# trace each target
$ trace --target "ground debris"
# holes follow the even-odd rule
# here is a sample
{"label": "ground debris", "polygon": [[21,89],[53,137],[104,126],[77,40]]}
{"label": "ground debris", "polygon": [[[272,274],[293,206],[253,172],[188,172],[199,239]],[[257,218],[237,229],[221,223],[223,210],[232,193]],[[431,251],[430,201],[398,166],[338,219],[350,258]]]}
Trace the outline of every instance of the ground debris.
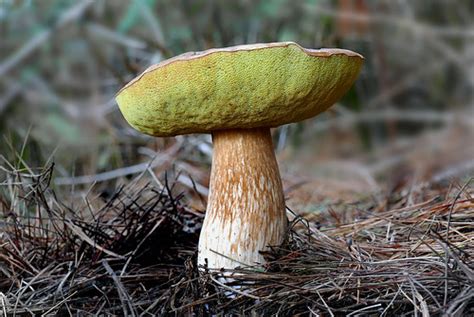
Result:
{"label": "ground debris", "polygon": [[474,313],[474,201],[470,182],[451,193],[433,190],[420,203],[397,201],[396,208],[364,205],[363,218],[359,212],[351,222],[334,224],[330,219],[339,211],[331,209],[318,223],[296,215],[292,222],[287,244],[265,253],[268,263],[264,269],[255,267],[235,270],[233,278],[224,283],[220,272],[209,272],[199,275],[196,265],[196,250],[203,214],[184,205],[182,195],[175,195],[168,182],[162,187],[135,182],[119,187],[112,193],[91,198],[91,192],[84,197],[81,204],[59,197],[50,186],[53,168],[49,167],[37,173],[24,174],[10,170],[0,192],[0,306],[3,313],[57,315],[65,314],[124,315],[191,315],[200,316],[224,314],[291,315],[305,314],[340,315],[468,315]]}

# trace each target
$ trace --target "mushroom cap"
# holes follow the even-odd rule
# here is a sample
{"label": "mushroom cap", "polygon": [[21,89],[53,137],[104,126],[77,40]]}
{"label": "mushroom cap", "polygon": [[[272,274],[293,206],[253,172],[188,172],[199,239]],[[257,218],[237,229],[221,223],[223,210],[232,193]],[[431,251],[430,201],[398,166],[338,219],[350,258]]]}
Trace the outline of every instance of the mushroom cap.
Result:
{"label": "mushroom cap", "polygon": [[120,90],[115,98],[126,120],[136,129],[144,133],[155,136],[171,136],[193,133],[207,133],[217,130],[238,128],[242,129],[264,127],[273,127],[310,118],[324,111],[345,94],[355,80],[363,63],[363,56],[348,50],[338,49],[306,49],[292,42],[253,44],[186,53],[164,61],[150,67]]}

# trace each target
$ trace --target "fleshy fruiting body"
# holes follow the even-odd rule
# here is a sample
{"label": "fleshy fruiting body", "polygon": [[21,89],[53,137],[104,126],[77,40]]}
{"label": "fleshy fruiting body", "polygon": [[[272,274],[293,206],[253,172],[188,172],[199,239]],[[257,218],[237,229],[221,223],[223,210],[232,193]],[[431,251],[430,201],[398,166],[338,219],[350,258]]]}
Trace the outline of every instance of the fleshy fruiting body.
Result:
{"label": "fleshy fruiting body", "polygon": [[144,133],[156,136],[172,136],[191,133],[213,133],[214,150],[207,210],[199,242],[198,264],[213,269],[231,269],[241,266],[264,264],[264,259],[260,252],[272,246],[281,244],[284,240],[287,228],[283,191],[269,128],[310,118],[326,110],[348,90],[355,80],[363,63],[363,56],[350,51],[339,49],[306,49],[293,42],[244,45],[201,52],[186,53],[162,62],[149,68],[119,91],[116,99],[125,118],[133,127]]}
{"label": "fleshy fruiting body", "polygon": [[209,133],[216,130],[273,127],[310,118],[326,110],[348,90],[357,76],[363,61],[361,56],[350,51],[338,49],[327,49],[315,50],[305,49],[294,43],[287,42],[267,44],[247,45],[181,55],[151,67],[122,89],[117,96],[117,101],[126,120],[135,128],[144,133],[156,136],[172,136],[193,133]]}

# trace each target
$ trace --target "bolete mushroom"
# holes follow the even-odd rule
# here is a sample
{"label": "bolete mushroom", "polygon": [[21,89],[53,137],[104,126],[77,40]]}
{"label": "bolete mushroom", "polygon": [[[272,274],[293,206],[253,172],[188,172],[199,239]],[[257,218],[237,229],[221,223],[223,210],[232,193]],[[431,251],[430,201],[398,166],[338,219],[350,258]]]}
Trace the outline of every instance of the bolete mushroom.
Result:
{"label": "bolete mushroom", "polygon": [[286,235],[287,223],[283,190],[270,132],[270,128],[307,119],[325,111],[347,91],[356,79],[363,62],[363,57],[351,51],[340,49],[306,49],[293,42],[243,45],[182,54],[150,67],[120,90],[116,99],[125,118],[131,126],[144,133],[161,137],[195,133],[211,133],[214,148],[207,210],[199,242],[198,263],[214,269],[230,269],[240,266],[263,264],[264,259],[260,251],[282,243]]}

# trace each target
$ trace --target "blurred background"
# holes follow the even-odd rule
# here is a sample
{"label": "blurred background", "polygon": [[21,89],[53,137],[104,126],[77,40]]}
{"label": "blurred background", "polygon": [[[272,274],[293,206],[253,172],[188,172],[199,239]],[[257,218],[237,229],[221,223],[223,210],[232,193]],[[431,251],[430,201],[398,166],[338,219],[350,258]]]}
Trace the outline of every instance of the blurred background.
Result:
{"label": "blurred background", "polygon": [[0,168],[33,170],[55,163],[55,174],[51,184],[60,192],[69,193],[72,185],[76,196],[91,189],[105,196],[110,195],[117,186],[141,175],[143,182],[164,183],[165,177],[187,195],[189,204],[204,211],[208,186],[212,149],[210,135],[194,135],[172,138],[153,138],[138,133],[126,124],[113,98],[120,88],[150,65],[183,52],[257,42],[294,41],[305,47],[339,47],[354,50],[366,56],[365,64],[358,80],[346,96],[327,112],[313,119],[275,129],[273,135],[289,208],[302,213],[315,212],[337,204],[354,202],[364,197],[387,197],[403,188],[402,196],[424,189],[427,183],[448,186],[455,180],[461,183],[474,175],[474,1],[347,0],[197,1],[185,0],[88,1],[56,0],[0,0]]}

